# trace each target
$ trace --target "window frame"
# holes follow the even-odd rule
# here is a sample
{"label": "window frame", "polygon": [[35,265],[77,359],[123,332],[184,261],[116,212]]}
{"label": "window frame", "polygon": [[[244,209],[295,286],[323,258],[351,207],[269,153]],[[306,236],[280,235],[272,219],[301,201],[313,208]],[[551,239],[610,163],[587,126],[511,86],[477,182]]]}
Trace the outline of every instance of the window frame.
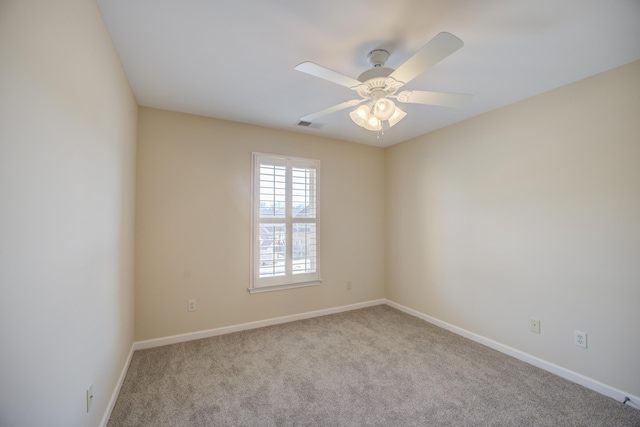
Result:
{"label": "window frame", "polygon": [[[250,285],[248,289],[249,293],[257,293],[317,285],[321,283],[320,230],[320,160],[255,152],[252,154],[251,195],[251,232]],[[276,224],[284,223],[286,239],[285,271],[284,275],[269,277],[260,277],[260,225],[269,223]],[[284,217],[261,217],[260,194],[260,182],[261,168],[263,164],[285,167],[285,197],[286,205]],[[315,218],[294,217],[292,209],[292,188],[293,184],[292,171],[296,168],[315,169]],[[315,225],[315,272],[305,273],[293,273],[293,223],[298,224],[303,223]]]}

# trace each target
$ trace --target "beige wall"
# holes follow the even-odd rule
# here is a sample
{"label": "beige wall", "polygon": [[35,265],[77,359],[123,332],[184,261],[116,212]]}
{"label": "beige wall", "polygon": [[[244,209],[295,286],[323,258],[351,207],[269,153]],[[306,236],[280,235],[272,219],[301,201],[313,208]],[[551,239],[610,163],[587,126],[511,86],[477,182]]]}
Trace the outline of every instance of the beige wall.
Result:
{"label": "beige wall", "polygon": [[[0,1],[0,426],[98,426],[133,343],[133,228],[135,147],[137,107],[94,0],[39,1]],[[91,383],[94,387],[94,406],[87,415],[84,393]]]}
{"label": "beige wall", "polygon": [[[386,297],[392,301],[636,395],[640,395],[640,336],[637,332],[640,316],[640,61],[529,99],[385,150],[387,209]],[[588,350],[573,346],[573,330],[588,333]],[[541,319],[541,335],[529,332],[529,317]]]}
{"label": "beige wall", "polygon": [[[160,110],[140,108],[137,162],[136,246],[136,341],[204,330],[384,298],[384,151],[379,148]],[[248,294],[250,266],[250,183],[252,155],[253,151],[319,159],[321,163],[321,227],[322,284],[318,286],[256,294]],[[197,311],[187,312],[187,299],[197,299]],[[352,290],[346,291],[345,281],[352,281]]]}

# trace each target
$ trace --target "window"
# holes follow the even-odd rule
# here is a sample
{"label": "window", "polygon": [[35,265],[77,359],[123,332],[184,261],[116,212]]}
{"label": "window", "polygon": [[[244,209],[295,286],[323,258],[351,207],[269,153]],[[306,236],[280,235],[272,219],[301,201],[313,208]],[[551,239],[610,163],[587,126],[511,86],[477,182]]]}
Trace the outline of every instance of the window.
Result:
{"label": "window", "polygon": [[252,264],[250,293],[314,285],[320,283],[319,234],[319,160],[314,160],[255,153],[253,157],[252,224]]}

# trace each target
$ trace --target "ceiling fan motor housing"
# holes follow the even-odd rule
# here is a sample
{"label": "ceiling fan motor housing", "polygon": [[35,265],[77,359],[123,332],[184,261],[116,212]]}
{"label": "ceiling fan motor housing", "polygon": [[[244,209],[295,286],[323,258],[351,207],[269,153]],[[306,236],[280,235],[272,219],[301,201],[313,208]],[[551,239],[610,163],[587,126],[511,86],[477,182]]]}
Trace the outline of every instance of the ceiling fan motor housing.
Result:
{"label": "ceiling fan motor housing", "polygon": [[363,83],[371,79],[377,78],[386,79],[394,70],[390,68],[384,67],[377,67],[365,71],[359,75],[357,79]]}
{"label": "ceiling fan motor housing", "polygon": [[364,71],[357,79],[363,83],[355,88],[354,88],[361,97],[373,99],[380,98],[382,95],[387,96],[392,95],[402,84],[393,79],[388,77],[394,70],[390,68],[382,67],[378,67]]}

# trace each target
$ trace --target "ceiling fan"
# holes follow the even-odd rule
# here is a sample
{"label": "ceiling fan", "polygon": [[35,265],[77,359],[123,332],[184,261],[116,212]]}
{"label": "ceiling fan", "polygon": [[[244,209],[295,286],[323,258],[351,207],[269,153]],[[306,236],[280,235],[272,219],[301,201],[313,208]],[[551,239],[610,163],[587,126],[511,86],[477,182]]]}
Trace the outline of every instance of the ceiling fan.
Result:
{"label": "ceiling fan", "polygon": [[359,105],[361,106],[350,112],[350,118],[358,125],[368,130],[381,132],[393,126],[405,117],[406,113],[396,106],[392,99],[402,103],[409,103],[456,107],[465,106],[474,95],[454,93],[407,90],[396,94],[397,90],[437,63],[444,59],[462,47],[464,43],[458,37],[446,32],[442,32],[437,35],[395,70],[384,66],[389,56],[389,51],[377,49],[370,52],[367,58],[373,68],[363,72],[357,80],[312,62],[303,62],[294,68],[299,71],[339,84],[355,91],[362,98],[344,102],[301,118],[303,122],[312,122],[318,118],[334,112]]}

